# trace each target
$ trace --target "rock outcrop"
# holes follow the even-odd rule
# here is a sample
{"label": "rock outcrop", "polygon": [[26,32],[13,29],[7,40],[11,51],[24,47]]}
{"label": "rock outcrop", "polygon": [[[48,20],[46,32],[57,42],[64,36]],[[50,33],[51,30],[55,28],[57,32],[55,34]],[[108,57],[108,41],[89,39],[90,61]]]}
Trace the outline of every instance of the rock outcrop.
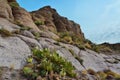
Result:
{"label": "rock outcrop", "polygon": [[47,6],[45,7],[44,7],[40,9],[37,11],[35,11],[31,12],[31,14],[33,18],[34,21],[40,21],[44,22],[44,23],[46,26],[48,30],[60,32],[69,32],[76,35],[82,39],[84,39],[84,35],[81,30],[80,27],[81,26],[73,21],[69,20],[66,18],[59,15],[56,10],[50,7],[51,6]]}
{"label": "rock outcrop", "polygon": [[18,3],[17,4],[16,0],[8,0],[8,2],[11,7],[13,16],[14,16],[14,22],[18,25],[19,25],[23,27],[23,26],[31,28],[39,32],[40,31],[34,23],[31,16],[29,12],[28,12],[24,9],[20,7]]}
{"label": "rock outcrop", "polygon": [[5,67],[17,69],[21,69],[25,63],[26,58],[30,55],[31,55],[31,52],[27,44],[19,38],[17,37],[12,37],[4,38],[0,37],[0,66]]}
{"label": "rock outcrop", "polygon": [[[98,77],[97,72],[105,71],[106,70],[110,70],[118,74],[120,74],[120,54],[112,54],[98,53],[87,48],[82,49],[80,45],[78,48],[78,46],[62,42],[58,42],[60,38],[58,34],[58,33],[67,32],[74,35],[84,41],[85,40],[84,35],[80,28],[80,26],[76,23],[66,18],[59,15],[55,9],[53,9],[49,6],[44,7],[38,10],[39,11],[34,11],[30,13],[28,12],[24,9],[19,6],[16,2],[16,0],[0,0],[0,49],[0,80],[15,80],[20,77],[20,80],[24,80],[22,75],[20,73],[20,69],[22,69],[25,65],[27,61],[28,57],[31,57],[33,48],[42,49],[49,49],[51,52],[56,51],[60,56],[64,58],[71,63],[75,68],[77,74],[79,74],[77,80],[102,80],[102,79]],[[32,28],[35,30],[23,28],[21,29],[22,26]],[[117,45],[113,45],[110,47],[114,47],[118,49],[119,45],[119,44]],[[9,33],[13,35],[5,36],[1,36],[4,34],[9,34]],[[112,74],[111,76],[111,73],[108,77],[109,79],[109,76],[113,78],[113,80],[115,80]],[[109,46],[108,44],[104,44],[104,45]],[[75,80],[77,79],[72,79]]]}
{"label": "rock outcrop", "polygon": [[14,24],[3,18],[0,18],[0,29],[5,29],[9,31],[10,32],[14,32],[20,29],[20,27]]}
{"label": "rock outcrop", "polygon": [[13,21],[14,19],[10,5],[9,5],[7,0],[0,0],[0,17],[5,18],[9,20]]}

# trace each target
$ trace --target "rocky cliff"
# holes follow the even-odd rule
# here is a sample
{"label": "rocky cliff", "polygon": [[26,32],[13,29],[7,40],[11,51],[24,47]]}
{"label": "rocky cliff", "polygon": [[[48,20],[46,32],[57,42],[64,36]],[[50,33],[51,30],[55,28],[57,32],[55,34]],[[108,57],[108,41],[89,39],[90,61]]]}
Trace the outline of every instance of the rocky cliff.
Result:
{"label": "rocky cliff", "polygon": [[[86,40],[83,33],[80,28],[80,25],[66,18],[59,15],[56,10],[52,8],[49,6],[44,7],[36,11],[30,12],[31,13],[28,12],[24,9],[20,7],[18,3],[14,0],[0,0],[0,80],[44,80],[97,80],[119,80],[120,78],[120,54],[113,54],[114,49],[112,51],[107,46],[100,45],[100,52],[98,51],[99,47],[88,40]],[[107,54],[103,51],[107,51],[107,53],[111,53],[112,54]],[[119,46],[115,46],[114,48],[115,48]]]}

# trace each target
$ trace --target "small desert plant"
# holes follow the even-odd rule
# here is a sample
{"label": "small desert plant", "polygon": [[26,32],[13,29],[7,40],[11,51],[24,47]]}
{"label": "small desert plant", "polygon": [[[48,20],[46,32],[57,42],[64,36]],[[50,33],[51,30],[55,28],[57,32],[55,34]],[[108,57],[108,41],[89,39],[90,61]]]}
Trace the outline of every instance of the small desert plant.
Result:
{"label": "small desert plant", "polygon": [[40,36],[40,33],[38,32],[34,32],[33,34],[37,40]]}
{"label": "small desert plant", "polygon": [[[113,72],[110,70],[103,70],[105,71],[101,71],[97,72],[97,74],[100,78],[101,80],[105,80],[110,76],[112,76],[115,80],[119,80],[120,78],[120,74],[118,74],[114,72]],[[96,73],[95,72],[95,74],[96,74]]]}
{"label": "small desert plant", "polygon": [[[51,74],[52,71],[54,75],[55,73],[56,75],[56,73],[61,76],[64,76],[75,77],[76,75],[75,71],[74,73],[74,68],[71,63],[67,61],[61,57],[55,52],[51,52],[47,49],[39,50],[35,48],[36,49],[31,50],[33,51],[33,58],[31,58],[31,57],[27,59],[28,63],[29,64],[25,65],[30,67],[25,68],[27,67],[25,67],[23,70],[23,72],[26,76],[26,72],[28,77],[29,75],[30,77],[34,75],[32,74],[31,73],[31,72],[39,75],[43,77],[44,77]],[[34,59],[36,63],[33,63],[32,63],[33,59]],[[29,65],[30,65],[30,63],[33,64],[31,68]],[[37,71],[39,72],[34,72]]]}
{"label": "small desert plant", "polygon": [[19,4],[15,2],[10,2],[10,5],[13,9],[14,7],[17,8],[19,7]]}
{"label": "small desert plant", "polygon": [[37,26],[42,25],[44,25],[44,22],[39,20],[34,22]]}
{"label": "small desert plant", "polygon": [[19,29],[21,30],[30,30],[31,28],[27,26],[24,26]]}
{"label": "small desert plant", "polygon": [[66,43],[72,43],[73,42],[71,37],[68,32],[62,32],[58,34],[60,37],[60,39],[58,41]]}
{"label": "small desert plant", "polygon": [[9,31],[3,28],[1,28],[0,31],[1,36],[6,37],[12,36],[12,33]]}
{"label": "small desert plant", "polygon": [[99,75],[99,76],[101,80],[106,80],[107,74],[105,74],[105,73],[101,71],[100,73],[100,71],[96,73]]}
{"label": "small desert plant", "polygon": [[80,44],[75,44],[78,48],[82,50],[86,50],[84,45]]}
{"label": "small desert plant", "polygon": [[91,49],[95,51],[95,52],[99,52],[99,46],[98,46],[94,44],[93,44]]}

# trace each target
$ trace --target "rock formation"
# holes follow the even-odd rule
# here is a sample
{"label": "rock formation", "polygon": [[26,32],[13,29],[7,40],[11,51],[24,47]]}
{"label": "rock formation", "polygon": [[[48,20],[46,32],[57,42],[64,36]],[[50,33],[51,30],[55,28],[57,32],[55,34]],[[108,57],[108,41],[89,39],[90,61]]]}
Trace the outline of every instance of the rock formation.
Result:
{"label": "rock formation", "polygon": [[[95,45],[89,41],[86,40],[83,33],[80,28],[80,25],[66,18],[59,15],[55,9],[53,9],[49,6],[44,7],[36,11],[30,12],[30,13],[25,10],[26,9],[21,8],[15,0],[0,0],[0,68],[0,80],[17,80],[19,77],[19,80],[27,80],[25,76],[21,75],[20,70],[27,64],[27,60],[32,54],[32,49],[35,48],[42,50],[43,49],[48,49],[52,52],[56,51],[59,55],[71,63],[75,68],[76,73],[78,74],[76,78],[70,78],[70,80],[103,80],[110,80],[107,78],[111,78],[113,80],[119,80],[120,78],[119,73],[120,75],[120,54],[114,54],[115,52],[113,48],[114,53],[108,54],[103,53],[105,52],[99,52],[92,51],[97,49]],[[76,45],[72,43],[70,43],[58,42],[61,37],[60,37],[59,33],[64,33],[66,32],[69,34],[74,34],[75,40],[81,40],[82,42]],[[74,42],[74,40],[72,40],[70,35],[63,34],[62,36],[64,36],[66,41],[66,42],[70,40]],[[41,80],[41,76],[37,76],[37,80]],[[120,47],[117,45],[113,45],[111,45],[116,47],[114,48]],[[49,80],[54,80],[53,78]],[[104,47],[102,46],[102,48],[106,48]],[[90,47],[94,47],[94,49],[92,48]],[[57,78],[59,78],[58,76],[57,74]],[[108,72],[109,70],[109,73],[105,73]],[[34,63],[36,63],[35,60]],[[69,79],[69,77],[66,78]],[[82,45],[84,44],[85,46]],[[49,77],[51,76],[46,76]]]}
{"label": "rock formation", "polygon": [[8,3],[7,0],[0,0],[0,17],[5,18],[9,20],[13,20],[14,19],[11,8]]}
{"label": "rock formation", "polygon": [[35,11],[31,12],[32,16],[33,16],[33,20],[36,21],[40,21],[44,22],[44,23],[48,29],[48,30],[60,32],[69,32],[73,34],[78,35],[78,37],[82,38],[83,39],[84,39],[84,35],[81,30],[80,27],[81,26],[73,21],[69,20],[65,17],[60,16],[56,11],[56,10],[51,8],[50,6],[45,6],[47,7],[44,7],[40,9],[37,11]]}

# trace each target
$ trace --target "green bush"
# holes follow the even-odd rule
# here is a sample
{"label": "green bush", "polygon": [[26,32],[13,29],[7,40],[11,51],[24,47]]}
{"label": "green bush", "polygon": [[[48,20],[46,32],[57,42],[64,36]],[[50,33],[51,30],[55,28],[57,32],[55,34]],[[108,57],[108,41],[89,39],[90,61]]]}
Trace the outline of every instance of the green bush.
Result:
{"label": "green bush", "polygon": [[42,21],[37,21],[33,22],[38,26],[40,25],[44,25],[44,22]]}
{"label": "green bush", "polygon": [[[74,72],[74,68],[71,63],[67,61],[61,57],[55,52],[51,52],[47,49],[40,50],[36,49],[31,50],[33,51],[33,59],[37,62],[32,64],[35,66],[30,67],[30,69],[33,69],[29,71],[29,67],[28,69],[28,73],[31,73],[29,72],[32,71],[33,71],[33,73],[35,73],[43,77],[47,76],[48,74],[49,76],[52,71],[55,75],[57,73],[58,75],[63,76],[75,77],[76,75],[75,70]],[[30,57],[28,60],[30,63],[32,62]],[[23,69],[24,74],[26,70]],[[32,75],[28,74],[28,76],[30,76]],[[25,65],[27,66],[30,64]],[[37,71],[39,72],[34,72],[36,71]]]}
{"label": "green bush", "polygon": [[13,9],[14,7],[17,8],[19,7],[19,4],[15,2],[10,2],[10,5]]}
{"label": "green bush", "polygon": [[6,37],[12,36],[12,33],[7,30],[3,28],[1,28],[0,31],[1,36]]}
{"label": "green bush", "polygon": [[101,71],[97,72],[97,74],[101,79],[102,80],[107,80],[105,79],[109,76],[113,76],[111,77],[115,78],[115,80],[120,80],[120,74],[118,74],[114,72],[113,72],[110,70],[103,70],[105,71]]}
{"label": "green bush", "polygon": [[67,32],[60,32],[62,33],[58,33],[58,34],[60,38],[58,41],[61,42],[65,43],[69,43],[69,44],[73,43],[72,39],[69,33]]}

